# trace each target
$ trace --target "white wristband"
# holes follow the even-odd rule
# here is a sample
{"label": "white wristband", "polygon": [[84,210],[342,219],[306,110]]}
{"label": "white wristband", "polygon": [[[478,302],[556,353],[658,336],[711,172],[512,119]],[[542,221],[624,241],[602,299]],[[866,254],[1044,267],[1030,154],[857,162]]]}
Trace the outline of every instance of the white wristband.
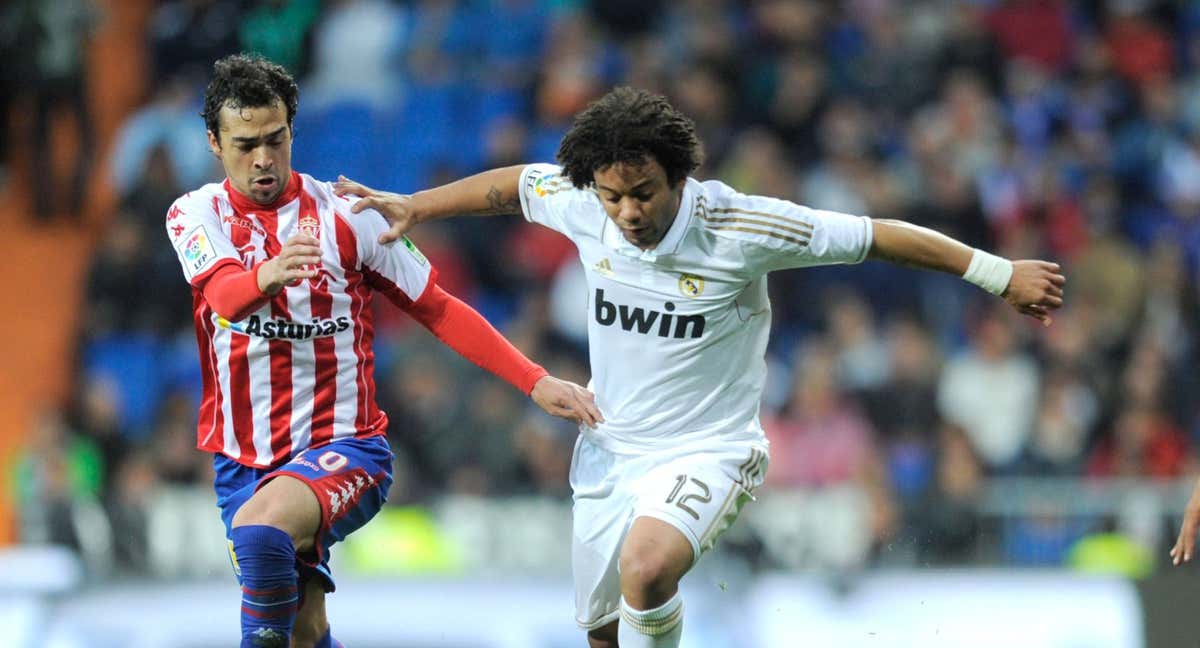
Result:
{"label": "white wristband", "polygon": [[963,279],[974,284],[995,295],[1001,295],[1007,290],[1013,271],[1013,266],[1011,261],[975,248],[967,270],[963,275]]}

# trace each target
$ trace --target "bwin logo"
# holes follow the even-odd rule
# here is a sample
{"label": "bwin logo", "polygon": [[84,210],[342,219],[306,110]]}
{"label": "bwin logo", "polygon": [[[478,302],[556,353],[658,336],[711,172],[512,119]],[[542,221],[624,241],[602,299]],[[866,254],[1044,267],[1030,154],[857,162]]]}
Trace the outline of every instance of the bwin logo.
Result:
{"label": "bwin logo", "polygon": [[[603,289],[596,289],[594,315],[597,322],[604,326],[610,326],[618,322],[623,330],[646,334],[653,334],[665,338],[671,337],[679,339],[688,338],[699,338],[705,329],[705,318],[701,315],[671,315],[676,308],[674,303],[668,301],[664,305],[665,313],[653,310],[648,310],[638,307],[631,308],[625,305],[620,305],[605,301]],[[651,333],[657,323],[656,333]]]}

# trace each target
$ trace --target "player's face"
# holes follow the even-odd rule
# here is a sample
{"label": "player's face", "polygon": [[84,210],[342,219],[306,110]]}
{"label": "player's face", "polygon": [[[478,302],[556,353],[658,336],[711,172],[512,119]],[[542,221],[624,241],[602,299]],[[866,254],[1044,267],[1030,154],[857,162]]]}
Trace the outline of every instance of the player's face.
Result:
{"label": "player's face", "polygon": [[221,109],[219,116],[220,133],[208,132],[210,148],[221,159],[225,172],[235,190],[261,204],[270,204],[282,193],[291,174],[290,161],[292,140],[285,107],[279,100],[272,105],[248,108],[231,106],[227,102]]}
{"label": "player's face", "polygon": [[626,240],[642,249],[653,249],[666,234],[678,210],[683,184],[682,180],[673,187],[668,183],[666,172],[658,161],[648,157],[643,164],[631,164],[619,163],[595,171],[593,175],[596,188],[607,215],[620,229]]}

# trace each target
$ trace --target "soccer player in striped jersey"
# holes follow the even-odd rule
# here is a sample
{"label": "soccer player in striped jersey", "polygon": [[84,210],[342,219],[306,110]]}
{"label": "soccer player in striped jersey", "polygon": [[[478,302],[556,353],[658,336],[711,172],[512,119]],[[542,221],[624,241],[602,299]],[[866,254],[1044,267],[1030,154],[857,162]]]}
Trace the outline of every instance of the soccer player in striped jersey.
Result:
{"label": "soccer player in striped jersey", "polygon": [[1056,264],[1033,260],[1010,261],[967,246],[932,230],[905,223],[813,209],[775,198],[742,194],[718,181],[701,182],[689,177],[702,160],[694,124],[657,95],[619,87],[580,112],[557,152],[561,166],[534,164],[496,169],[409,196],[376,191],[344,178],[334,185],[337,194],[361,196],[351,211],[375,209],[393,223],[380,240],[393,240],[416,223],[457,214],[516,214],[565,234],[576,245],[587,276],[591,384],[605,421],[582,425],[570,476],[575,498],[573,563],[578,624],[587,631],[590,646],[673,647],[679,644],[682,614],[678,581],[729,526],[763,480],[767,464],[767,443],[758,418],[766,370],[764,357],[771,318],[765,275],[774,270],[877,259],[956,274],[1003,298],[1018,311],[1049,324],[1050,311],[1061,306],[1064,280]]}
{"label": "soccer player in striped jersey", "polygon": [[214,454],[215,490],[228,537],[231,562],[242,586],[242,647],[335,647],[325,613],[324,596],[335,588],[328,564],[330,546],[369,521],[381,508],[392,480],[392,455],[386,440],[387,416],[376,406],[373,372],[371,301],[377,293],[403,309],[456,351],[521,390],[548,413],[594,425],[599,417],[591,394],[580,386],[553,378],[513,347],[473,309],[444,292],[436,283],[436,271],[408,238],[379,243],[388,225],[378,213],[364,212],[349,218],[350,202],[334,195],[330,185],[291,170],[292,126],[299,90],[286,69],[260,58],[238,55],[216,61],[203,109],[210,147],[222,163],[228,179],[193,191],[175,201],[166,217],[166,229],[193,292],[194,314],[203,378],[203,395],[198,423],[198,447]]}

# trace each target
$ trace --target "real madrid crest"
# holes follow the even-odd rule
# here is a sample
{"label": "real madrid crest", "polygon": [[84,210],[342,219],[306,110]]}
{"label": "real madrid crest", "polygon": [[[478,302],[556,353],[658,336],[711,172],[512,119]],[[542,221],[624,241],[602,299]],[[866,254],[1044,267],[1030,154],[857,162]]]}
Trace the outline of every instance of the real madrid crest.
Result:
{"label": "real madrid crest", "polygon": [[703,293],[705,285],[704,279],[697,275],[686,273],[680,275],[678,283],[681,294],[689,298],[697,298]]}

